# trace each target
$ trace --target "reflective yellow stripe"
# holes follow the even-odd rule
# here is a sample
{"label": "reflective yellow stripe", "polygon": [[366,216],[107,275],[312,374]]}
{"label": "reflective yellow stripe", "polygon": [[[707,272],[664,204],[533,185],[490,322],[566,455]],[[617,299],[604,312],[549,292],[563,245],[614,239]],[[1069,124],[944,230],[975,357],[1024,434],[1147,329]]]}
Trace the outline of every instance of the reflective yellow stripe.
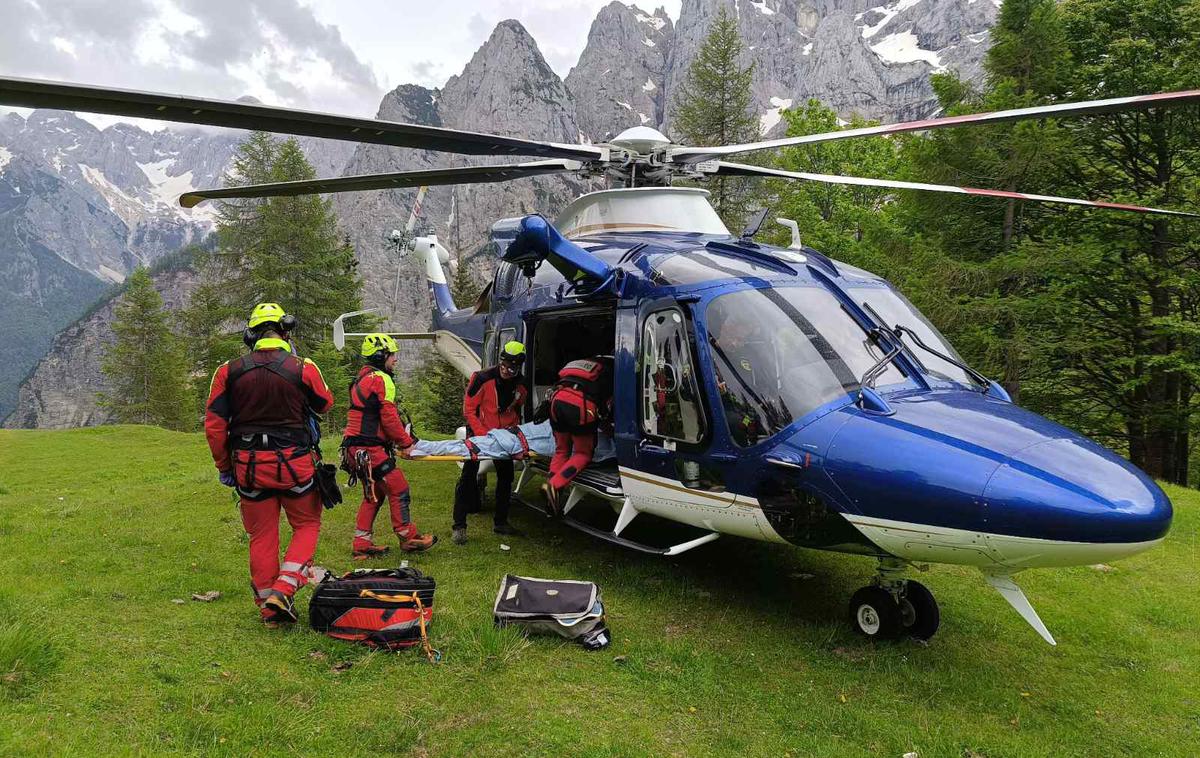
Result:
{"label": "reflective yellow stripe", "polygon": [[263,338],[256,341],[253,350],[280,349],[290,352],[291,348],[287,341],[279,338]]}
{"label": "reflective yellow stripe", "polygon": [[396,394],[394,381],[391,376],[381,371],[375,371],[374,374],[382,378],[385,388],[385,401],[394,403]]}

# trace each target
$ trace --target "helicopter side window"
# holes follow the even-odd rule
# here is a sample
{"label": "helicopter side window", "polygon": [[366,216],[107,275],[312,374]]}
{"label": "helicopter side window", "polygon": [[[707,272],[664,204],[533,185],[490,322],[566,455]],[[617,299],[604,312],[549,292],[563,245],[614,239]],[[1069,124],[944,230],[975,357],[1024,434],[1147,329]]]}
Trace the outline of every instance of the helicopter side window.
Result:
{"label": "helicopter side window", "polygon": [[[858,390],[860,377],[882,357],[882,352],[827,289],[812,287],[765,288],[743,290],[719,296],[704,311],[716,383],[731,438],[740,446],[754,445],[824,404]],[[879,387],[904,381],[904,377],[893,364],[888,364],[875,382]]]}
{"label": "helicopter side window", "polygon": [[669,308],[651,314],[645,321],[642,343],[641,378],[641,413],[644,432],[649,435],[691,443],[700,441],[705,433],[705,422],[691,357],[691,350],[684,316],[678,308]]}

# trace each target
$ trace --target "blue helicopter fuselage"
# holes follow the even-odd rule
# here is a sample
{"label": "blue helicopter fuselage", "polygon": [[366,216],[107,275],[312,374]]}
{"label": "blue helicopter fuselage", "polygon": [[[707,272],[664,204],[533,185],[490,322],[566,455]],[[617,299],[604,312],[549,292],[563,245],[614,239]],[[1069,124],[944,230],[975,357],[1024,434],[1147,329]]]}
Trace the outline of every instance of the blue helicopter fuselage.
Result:
{"label": "blue helicopter fuselage", "polygon": [[[489,313],[452,309],[444,284],[433,284],[435,329],[455,332],[487,365],[495,359],[496,334],[524,339],[538,363],[536,324],[553,319],[611,320],[611,343],[598,350],[614,357],[614,433],[624,493],[640,499],[636,509],[710,530],[822,549],[1014,570],[1028,567],[1096,563],[1142,551],[1162,540],[1171,523],[1171,503],[1155,483],[1129,462],[1083,436],[1011,403],[999,385],[979,383],[955,363],[953,349],[886,280],[808,249],[782,249],[729,237],[690,233],[640,232],[593,235],[560,246],[527,278],[517,262],[500,261],[491,290]],[[942,355],[934,355],[886,330],[900,325],[914,329]],[[492,242],[502,256],[513,236],[500,233]]]}

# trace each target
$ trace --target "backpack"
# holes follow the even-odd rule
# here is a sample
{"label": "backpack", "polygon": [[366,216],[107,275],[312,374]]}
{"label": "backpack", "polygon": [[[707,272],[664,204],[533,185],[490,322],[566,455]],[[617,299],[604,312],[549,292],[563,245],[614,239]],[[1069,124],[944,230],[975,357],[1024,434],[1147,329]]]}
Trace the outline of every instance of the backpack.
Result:
{"label": "backpack", "polygon": [[328,576],[317,585],[309,604],[309,620],[312,628],[334,638],[358,642],[377,649],[396,650],[421,644],[431,663],[441,656],[430,645],[427,631],[432,619],[436,581],[414,568],[403,567],[393,569],[362,569],[349,572],[339,577]]}
{"label": "backpack", "polygon": [[516,626],[527,632],[548,632],[577,641],[588,650],[597,650],[609,646],[612,637],[605,624],[605,613],[598,586],[591,582],[572,580],[550,580],[507,575],[502,579],[493,611],[495,624],[499,626]]}
{"label": "backpack", "polygon": [[572,434],[587,434],[595,431],[602,419],[604,410],[599,399],[611,393],[605,391],[604,384],[609,378],[604,361],[589,359],[580,359],[567,364],[559,371],[559,379],[547,396],[547,406],[552,428],[556,431]]}

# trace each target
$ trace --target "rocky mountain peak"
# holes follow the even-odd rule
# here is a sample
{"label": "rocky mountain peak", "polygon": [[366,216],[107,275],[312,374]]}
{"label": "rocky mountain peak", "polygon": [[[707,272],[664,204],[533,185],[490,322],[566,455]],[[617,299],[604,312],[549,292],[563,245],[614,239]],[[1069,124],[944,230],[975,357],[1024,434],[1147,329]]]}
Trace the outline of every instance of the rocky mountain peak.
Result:
{"label": "rocky mountain peak", "polygon": [[674,27],[664,9],[659,7],[652,16],[637,8],[615,1],[600,10],[590,29],[587,44],[577,64],[564,80],[575,100],[582,133],[592,141],[601,141],[629,127],[643,125],[657,127],[662,123],[665,105],[667,63],[674,37]]}

